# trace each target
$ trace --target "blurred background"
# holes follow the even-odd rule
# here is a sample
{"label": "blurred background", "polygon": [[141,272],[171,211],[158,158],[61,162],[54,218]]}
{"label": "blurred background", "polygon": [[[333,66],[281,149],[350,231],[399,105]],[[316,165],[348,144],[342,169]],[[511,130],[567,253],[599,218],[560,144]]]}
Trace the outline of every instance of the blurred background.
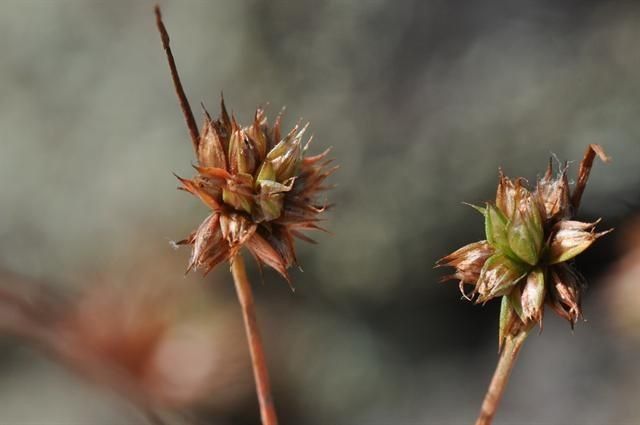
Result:
{"label": "blurred background", "polygon": [[[383,0],[171,1],[160,1],[185,89],[197,114],[201,100],[216,115],[220,91],[241,122],[248,122],[258,104],[266,104],[271,119],[286,105],[285,129],[301,118],[310,121],[317,153],[330,145],[341,168],[331,179],[338,186],[329,196],[338,205],[328,214],[330,235],[316,235],[320,245],[297,244],[303,271],[292,271],[295,293],[270,269],[263,278],[249,261],[277,406],[282,424],[462,424],[474,421],[497,359],[498,302],[481,307],[460,299],[456,282],[437,283],[445,271],[432,269],[435,260],[483,235],[482,217],[460,202],[480,203],[494,197],[498,169],[533,180],[545,170],[550,155],[575,161],[571,176],[588,143],[601,143],[613,160],[608,166],[596,161],[579,216],[586,221],[603,216],[603,228],[617,228],[578,260],[591,285],[583,302],[586,320],[574,329],[553,314],[546,315],[544,331],[528,338],[495,422],[502,424],[640,424],[640,292],[640,4],[620,1],[497,1]],[[161,349],[134,370],[168,418],[205,424],[259,424],[259,417],[241,319],[230,275],[223,264],[207,277],[184,273],[189,249],[174,250],[168,242],[185,237],[208,213],[200,201],[178,190],[173,173],[191,176],[192,150],[171,83],[149,1],[6,0],[0,6],[0,287],[19,289],[36,283],[74,300],[68,324],[92,343],[113,347],[151,335]],[[0,338],[0,424],[144,424],[146,419],[127,399],[91,382],[15,336]]]}

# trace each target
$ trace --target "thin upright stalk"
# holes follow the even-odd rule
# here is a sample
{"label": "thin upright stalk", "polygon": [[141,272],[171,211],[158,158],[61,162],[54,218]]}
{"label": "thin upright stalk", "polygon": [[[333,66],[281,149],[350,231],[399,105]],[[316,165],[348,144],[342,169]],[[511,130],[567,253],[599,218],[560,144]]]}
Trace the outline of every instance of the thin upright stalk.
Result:
{"label": "thin upright stalk", "polygon": [[246,273],[244,262],[240,254],[236,254],[231,261],[231,270],[233,277],[237,294],[242,310],[244,322],[251,358],[257,394],[259,402],[262,422],[263,425],[276,425],[278,423],[273,401],[262,341],[257,322],[252,292]]}
{"label": "thin upright stalk", "polygon": [[515,336],[508,336],[505,340],[503,348],[494,374],[486,394],[477,420],[475,425],[490,425],[495,415],[508,381],[512,369],[518,356],[520,350],[529,332],[520,332]]}
{"label": "thin upright stalk", "polygon": [[162,44],[165,51],[170,70],[171,75],[176,93],[180,104],[195,152],[198,153],[199,137],[198,127],[195,121],[193,113],[178,74],[177,68],[170,46],[170,39],[162,18],[160,7],[157,4],[154,9],[156,17],[156,24],[161,37]]}

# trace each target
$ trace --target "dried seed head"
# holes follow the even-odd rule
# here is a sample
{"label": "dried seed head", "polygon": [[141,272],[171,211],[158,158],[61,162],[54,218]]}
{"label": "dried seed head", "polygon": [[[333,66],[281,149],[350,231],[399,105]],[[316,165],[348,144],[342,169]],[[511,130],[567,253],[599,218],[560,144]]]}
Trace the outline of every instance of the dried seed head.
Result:
{"label": "dried seed head", "polygon": [[251,125],[243,127],[228,112],[221,96],[220,116],[214,120],[206,110],[202,131],[199,132],[190,106],[181,84],[169,43],[169,37],[161,17],[160,8],[155,6],[156,21],[167,57],[176,91],[196,154],[197,163],[194,167],[198,173],[193,179],[178,178],[182,185],[180,188],[198,197],[212,212],[191,235],[178,243],[193,246],[188,269],[201,269],[206,274],[218,264],[232,258],[244,245],[258,261],[272,267],[288,280],[287,269],[296,263],[293,240],[294,236],[310,243],[314,241],[303,234],[304,230],[323,230],[319,225],[321,213],[329,206],[314,199],[329,187],[324,182],[338,167],[329,168],[328,150],[316,156],[304,157],[309,140],[303,150],[302,141],[309,124],[300,129],[297,124],[283,139],[280,131],[281,113],[271,129],[262,107],[256,110]]}
{"label": "dried seed head", "polygon": [[500,324],[500,345],[506,336],[531,327],[536,323],[542,324],[545,302],[561,316],[569,320],[572,327],[581,315],[580,306],[580,293],[583,286],[583,278],[567,263],[592,245],[594,241],[608,232],[595,232],[595,226],[600,222],[586,223],[571,219],[576,213],[596,154],[605,162],[609,159],[599,145],[590,145],[580,166],[577,183],[572,192],[568,182],[566,164],[556,176],[551,163],[532,193],[526,186],[524,179],[509,179],[500,171],[495,203],[487,203],[486,207],[474,207],[484,215],[486,240],[467,245],[438,261],[437,266],[451,266],[457,271],[443,279],[457,279],[466,298],[463,285],[472,285],[476,303],[483,303],[495,297],[503,297]]}
{"label": "dried seed head", "polygon": [[336,168],[328,168],[327,151],[314,157],[303,158],[302,137],[307,127],[300,129],[296,126],[281,140],[274,139],[279,133],[279,126],[271,129],[262,109],[257,110],[252,125],[244,128],[239,126],[234,118],[227,118],[223,99],[221,116],[215,121],[207,115],[198,151],[198,164],[194,167],[198,173],[193,179],[179,178],[183,189],[195,195],[213,212],[194,233],[182,243],[194,245],[189,268],[201,269],[206,273],[218,264],[236,254],[241,247],[246,246],[257,260],[272,267],[288,279],[286,269],[296,263],[293,245],[293,236],[306,239],[299,231],[319,229],[320,215],[328,206],[313,202],[317,194],[327,189],[323,182]]}

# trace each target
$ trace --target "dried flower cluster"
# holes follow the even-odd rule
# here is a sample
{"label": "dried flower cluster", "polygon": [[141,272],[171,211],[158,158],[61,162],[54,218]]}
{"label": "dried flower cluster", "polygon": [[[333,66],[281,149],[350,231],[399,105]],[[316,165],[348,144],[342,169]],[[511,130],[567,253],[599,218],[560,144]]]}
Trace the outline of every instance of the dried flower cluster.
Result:
{"label": "dried flower cluster", "polygon": [[[475,303],[484,303],[492,298],[503,297],[500,320],[500,344],[506,336],[530,328],[536,323],[542,324],[545,303],[573,326],[581,315],[580,300],[585,278],[571,265],[571,260],[590,246],[597,239],[609,231],[597,233],[593,230],[599,221],[588,223],[572,220],[576,213],[596,154],[604,161],[609,160],[599,145],[590,145],[580,166],[577,184],[572,193],[567,176],[567,163],[555,176],[551,161],[544,176],[538,180],[535,190],[529,190],[523,178],[513,180],[500,173],[495,203],[487,203],[485,207],[474,207],[484,215],[486,239],[465,246],[438,261],[437,265],[455,267],[455,272],[443,280],[458,279],[462,293],[467,299],[475,298]],[[473,285],[473,291],[468,296],[464,290],[464,284]]]}
{"label": "dried flower cluster", "polygon": [[230,117],[222,99],[220,116],[213,120],[207,112],[196,150],[198,175],[191,179],[179,178],[184,189],[197,197],[213,211],[188,238],[177,243],[194,245],[188,269],[202,269],[206,274],[218,264],[233,257],[244,245],[260,263],[272,267],[288,280],[287,269],[296,263],[294,237],[310,242],[315,242],[300,231],[321,229],[319,215],[329,206],[317,203],[315,199],[319,192],[329,188],[323,182],[337,167],[326,168],[331,161],[326,159],[329,149],[319,155],[305,157],[311,137],[303,147],[303,138],[308,124],[301,128],[297,125],[282,138],[280,128],[281,114],[277,118],[274,125],[270,127],[263,109],[257,108],[252,124],[246,127],[239,126],[234,116]]}

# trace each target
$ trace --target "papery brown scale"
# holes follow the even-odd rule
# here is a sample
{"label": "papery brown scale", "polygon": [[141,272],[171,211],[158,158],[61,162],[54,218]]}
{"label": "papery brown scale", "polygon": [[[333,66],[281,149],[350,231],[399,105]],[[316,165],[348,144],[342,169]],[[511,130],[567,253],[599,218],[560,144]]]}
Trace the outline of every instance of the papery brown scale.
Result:
{"label": "papery brown scale", "polygon": [[219,249],[215,250],[212,250],[212,255],[204,259],[202,263],[198,268],[202,270],[205,276],[219,264],[228,260],[236,253],[227,245],[223,245],[221,242]]}
{"label": "papery brown scale", "polygon": [[537,264],[542,247],[543,241],[543,227],[538,207],[529,191],[521,185],[517,191],[515,200],[516,204],[510,222],[507,227],[507,236],[510,249],[523,261],[533,266]]}
{"label": "papery brown scale", "polygon": [[218,121],[222,130],[224,130],[224,135],[227,140],[232,130],[232,122],[229,115],[225,104],[223,95],[221,95],[220,107],[221,111],[220,113],[220,117]]}
{"label": "papery brown scale", "polygon": [[318,192],[326,190],[331,188],[331,186],[322,186],[322,183],[340,167],[336,166],[326,170],[318,169],[305,170],[297,177],[298,184],[294,185],[293,192],[302,196],[307,195],[312,195]]}
{"label": "papery brown scale", "polygon": [[300,223],[295,223],[287,225],[288,230],[298,230],[321,231],[330,234],[330,232],[326,229],[320,226],[314,222],[298,222]]}
{"label": "papery brown scale", "polygon": [[567,175],[567,166],[565,163],[559,176],[552,176],[552,161],[550,160],[549,167],[543,178],[538,180],[534,195],[539,205],[540,212],[545,222],[553,222],[571,215],[571,206],[569,201],[570,191]]}
{"label": "papery brown scale", "polygon": [[290,230],[290,234],[295,237],[306,242],[314,245],[318,243],[318,242],[299,231],[295,230]]}
{"label": "papery brown scale", "polygon": [[494,253],[494,249],[485,241],[481,241],[469,244],[440,259],[436,264],[437,267],[447,266],[456,268],[455,273],[445,277],[441,280],[446,280],[455,279],[467,284],[474,284],[478,281],[483,266],[486,260]]}
{"label": "papery brown scale", "polygon": [[241,245],[247,241],[253,234],[256,231],[257,225],[251,222],[248,218],[241,214],[233,213],[229,214],[222,214],[220,217],[220,229],[223,236],[230,246]]}
{"label": "papery brown scale", "polygon": [[552,264],[568,261],[581,253],[591,246],[595,240],[611,231],[609,230],[600,233],[596,233],[592,230],[599,221],[591,223],[587,223],[569,220],[562,220],[554,226],[551,239],[549,243],[548,262]]}
{"label": "papery brown scale", "polygon": [[196,233],[195,231],[190,233],[187,237],[181,240],[176,241],[172,241],[171,244],[175,247],[177,247],[183,245],[188,245],[193,244],[195,240]]}
{"label": "papery brown scale", "polygon": [[274,249],[279,254],[283,261],[285,269],[297,264],[297,261],[294,248],[293,240],[286,227],[283,226],[273,225],[269,231],[263,228],[260,230],[260,234],[264,240],[271,245]]}
{"label": "papery brown scale", "polygon": [[574,270],[568,264],[561,264],[550,267],[549,272],[551,282],[550,289],[550,302],[551,306],[558,314],[571,322],[572,327],[581,316],[581,292],[584,285],[584,279]]}
{"label": "papery brown scale", "polygon": [[512,302],[508,296],[503,296],[501,302],[501,307],[499,321],[499,352],[501,352],[507,337],[511,335],[515,335],[521,330],[526,328]]}
{"label": "papery brown scale", "polygon": [[197,194],[200,198],[205,197],[209,200],[210,204],[205,202],[205,204],[209,205],[211,209],[216,210],[220,209],[222,190],[226,184],[226,181],[221,179],[215,178],[213,179],[202,175],[198,175],[192,180],[196,187]]}
{"label": "papery brown scale", "polygon": [[552,296],[548,296],[545,301],[546,305],[550,308],[559,316],[569,322],[572,329],[574,328],[576,322],[572,316],[565,308],[561,303]]}
{"label": "papery brown scale", "polygon": [[532,327],[531,323],[524,323],[520,317],[516,314],[515,309],[509,307],[509,303],[503,298],[503,302],[501,310],[499,333],[499,352],[501,352],[507,339],[527,331]]}
{"label": "papery brown scale", "polygon": [[[258,155],[254,145],[250,143],[242,129],[234,129],[230,139],[228,151],[229,171],[234,174],[240,173],[249,174],[253,174],[258,164]],[[237,125],[234,119],[234,127]]]}
{"label": "papery brown scale", "polygon": [[546,293],[545,288],[545,280],[544,271],[540,268],[536,266],[528,275],[522,286],[522,289],[520,297],[523,318],[528,321],[533,321],[541,324],[543,311],[543,307]]}
{"label": "papery brown scale", "polygon": [[255,195],[253,191],[253,180],[251,176],[242,174],[238,175],[234,175],[231,179],[227,180],[227,184],[223,191],[223,201],[237,210],[245,212],[249,214],[253,213],[253,208]]}
{"label": "papery brown scale", "polygon": [[229,189],[240,194],[244,196],[250,197],[254,195],[253,187],[254,181],[252,176],[248,174],[236,174],[227,180],[227,185]]}
{"label": "papery brown scale", "polygon": [[523,301],[522,299],[523,287],[526,283],[526,279],[523,283],[522,281],[514,286],[505,297],[507,298],[514,311],[523,323],[528,321],[524,314],[523,309]]}
{"label": "papery brown scale", "polygon": [[288,201],[285,204],[282,214],[275,222],[282,225],[294,225],[300,223],[314,222],[313,223],[321,221],[321,219],[317,216],[327,208],[321,208],[302,202]]}
{"label": "papery brown scale", "polygon": [[281,182],[299,173],[298,169],[302,159],[301,138],[306,130],[307,126],[298,131],[297,124],[292,131],[268,153],[266,158],[272,162],[276,175],[276,179]]}
{"label": "papery brown scale", "polygon": [[543,177],[544,180],[550,181],[553,177],[553,158],[551,157],[550,156],[547,168]]}
{"label": "papery brown scale", "polygon": [[284,107],[283,109],[276,117],[274,124],[271,134],[271,144],[268,149],[269,151],[278,144],[281,140],[281,124],[282,116],[284,111]]}
{"label": "papery brown scale", "polygon": [[331,149],[332,148],[327,148],[325,151],[319,154],[314,156],[310,156],[303,158],[303,165],[312,165],[326,158],[329,153],[330,153]]}
{"label": "papery brown scale", "polygon": [[263,263],[274,269],[284,277],[289,282],[289,278],[286,265],[284,260],[278,252],[261,236],[257,233],[254,233],[252,237],[246,242],[246,246],[252,253],[256,257]]}
{"label": "papery brown scale", "polygon": [[263,108],[257,108],[255,115],[254,120],[251,126],[246,129],[246,134],[253,143],[260,162],[264,160],[269,146],[268,137],[266,133],[266,125],[267,121],[264,112]]}
{"label": "papery brown scale", "polygon": [[193,248],[187,271],[193,268],[199,268],[206,263],[207,257],[210,257],[212,253],[226,247],[219,225],[220,214],[214,213],[206,218],[200,225],[193,235]]}
{"label": "papery brown scale", "polygon": [[503,174],[501,168],[499,171],[499,181],[496,196],[496,207],[508,218],[510,218],[515,208],[516,188],[513,182]]}
{"label": "papery brown scale", "polygon": [[225,152],[216,128],[210,119],[206,117],[203,127],[202,133],[198,147],[198,164],[203,167],[211,167],[225,169],[227,168],[227,164]]}
{"label": "papery brown scale", "polygon": [[487,259],[483,266],[478,280],[476,286],[477,291],[479,295],[476,301],[478,303],[483,303],[492,298],[507,294],[511,289],[515,285],[526,275],[520,268],[520,266],[512,260],[501,253],[496,253]]}
{"label": "papery brown scale", "polygon": [[275,220],[282,215],[282,207],[284,200],[284,193],[272,193],[270,194],[261,194],[257,196],[257,203],[259,207],[253,212],[252,216],[256,222],[271,221]]}
{"label": "papery brown scale", "polygon": [[220,208],[220,204],[214,193],[204,189],[197,181],[182,178],[176,175],[178,179],[182,184],[181,190],[182,189],[196,196],[206,205],[211,209],[216,210]]}
{"label": "papery brown scale", "polygon": [[198,171],[201,175],[210,179],[220,179],[222,184],[223,182],[234,177],[225,169],[213,167],[203,167],[194,165],[193,167]]}

